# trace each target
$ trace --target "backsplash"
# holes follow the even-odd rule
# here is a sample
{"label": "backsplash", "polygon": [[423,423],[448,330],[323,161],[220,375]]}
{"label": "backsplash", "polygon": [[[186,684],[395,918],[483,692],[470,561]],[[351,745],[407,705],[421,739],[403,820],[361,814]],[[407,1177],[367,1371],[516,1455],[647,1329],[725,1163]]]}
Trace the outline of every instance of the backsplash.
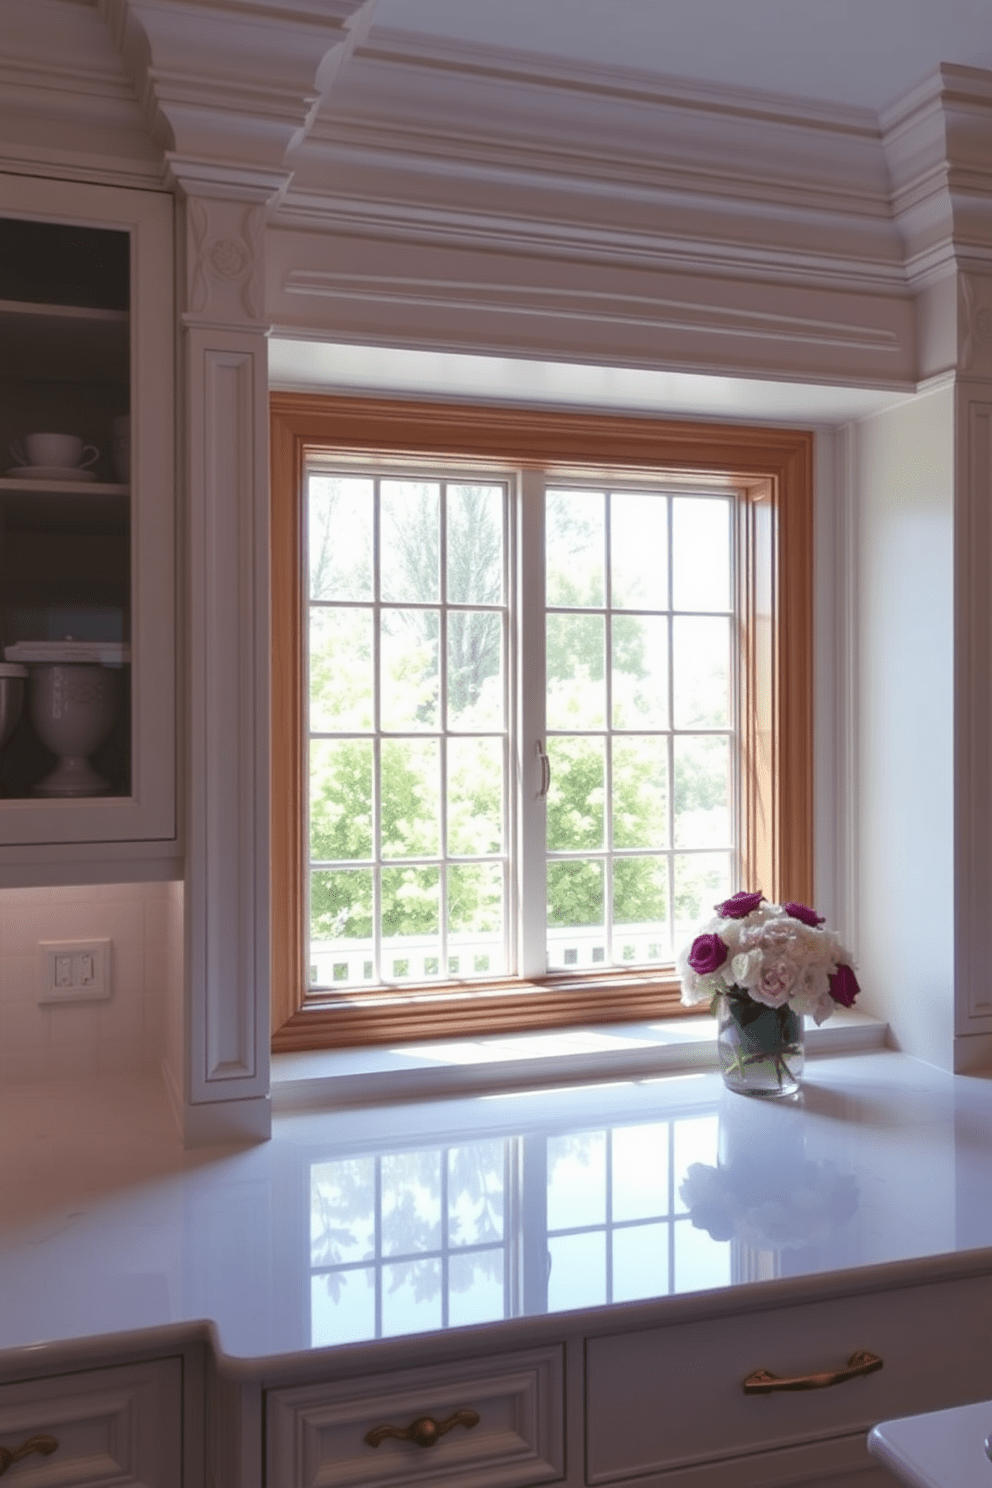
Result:
{"label": "backsplash", "polygon": [[[175,1064],[181,1019],[182,987],[182,884],[149,883],[0,890],[0,1078],[9,1085],[72,1075],[93,1075],[159,1066],[167,1053]],[[101,940],[112,941],[110,999],[39,1005],[39,941]]]}

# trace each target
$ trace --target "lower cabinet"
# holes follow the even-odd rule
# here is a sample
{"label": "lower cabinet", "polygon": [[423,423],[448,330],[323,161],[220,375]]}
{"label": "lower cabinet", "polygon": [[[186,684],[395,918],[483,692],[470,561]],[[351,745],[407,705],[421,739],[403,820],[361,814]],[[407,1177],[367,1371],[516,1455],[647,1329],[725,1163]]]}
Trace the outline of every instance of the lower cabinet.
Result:
{"label": "lower cabinet", "polygon": [[267,1484],[285,1488],[471,1488],[521,1488],[558,1481],[564,1477],[563,1350],[560,1346],[501,1354],[330,1383],[268,1390],[265,1407]]}
{"label": "lower cabinet", "polygon": [[992,1280],[982,1277],[895,1289],[588,1338],[585,1347],[586,1484],[602,1485],[628,1482],[699,1488],[766,1488],[793,1483],[814,1485],[892,1482],[867,1453],[866,1433],[881,1420],[992,1397]]}
{"label": "lower cabinet", "polygon": [[122,1366],[0,1384],[0,1472],[8,1472],[11,1488],[180,1488],[182,1481],[182,1364],[179,1357]]}

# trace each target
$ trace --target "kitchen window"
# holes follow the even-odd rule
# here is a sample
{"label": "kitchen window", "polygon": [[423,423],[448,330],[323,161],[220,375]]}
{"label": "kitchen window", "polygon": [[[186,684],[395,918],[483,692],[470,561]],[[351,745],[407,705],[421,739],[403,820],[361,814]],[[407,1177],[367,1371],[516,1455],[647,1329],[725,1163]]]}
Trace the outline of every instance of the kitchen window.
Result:
{"label": "kitchen window", "polygon": [[679,1008],[672,963],[677,946],[714,902],[744,883],[798,899],[810,894],[810,436],[607,417],[275,395],[273,399],[273,752],[274,1048],[285,1049],[655,1015]]}

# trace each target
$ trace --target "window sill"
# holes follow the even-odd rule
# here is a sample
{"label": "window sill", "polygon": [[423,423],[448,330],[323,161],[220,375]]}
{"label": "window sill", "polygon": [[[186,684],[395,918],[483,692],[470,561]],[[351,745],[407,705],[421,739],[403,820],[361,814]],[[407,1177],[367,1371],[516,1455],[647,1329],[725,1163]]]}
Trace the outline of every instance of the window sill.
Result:
{"label": "window sill", "polygon": [[[716,1068],[715,1025],[710,1018],[692,1017],[436,1041],[422,1043],[275,1054],[272,1058],[271,1091],[273,1109],[278,1111],[379,1105],[383,1103],[474,1095],[500,1090],[570,1084],[606,1079],[623,1079]],[[856,1052],[886,1047],[887,1024],[858,1011],[840,1010],[822,1027],[806,1026],[806,1049],[810,1055]]]}

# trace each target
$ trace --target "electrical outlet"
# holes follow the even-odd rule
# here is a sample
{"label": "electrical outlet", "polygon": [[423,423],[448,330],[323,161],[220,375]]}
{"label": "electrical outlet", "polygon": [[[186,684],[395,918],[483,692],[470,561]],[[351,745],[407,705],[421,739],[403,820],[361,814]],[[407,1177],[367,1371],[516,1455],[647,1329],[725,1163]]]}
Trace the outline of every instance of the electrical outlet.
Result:
{"label": "electrical outlet", "polygon": [[86,941],[38,942],[38,1003],[60,1003],[108,999],[111,995],[111,942],[110,938]]}

